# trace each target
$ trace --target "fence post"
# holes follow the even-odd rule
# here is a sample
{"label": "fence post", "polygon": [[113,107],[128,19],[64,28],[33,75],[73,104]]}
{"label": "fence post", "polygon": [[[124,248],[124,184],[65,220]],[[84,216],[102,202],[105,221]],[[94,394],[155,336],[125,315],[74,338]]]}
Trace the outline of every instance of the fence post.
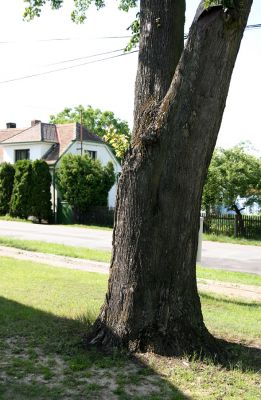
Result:
{"label": "fence post", "polygon": [[237,237],[238,237],[238,233],[239,229],[237,228],[239,228],[238,223],[238,215],[235,215],[234,224],[234,236]]}
{"label": "fence post", "polygon": [[204,218],[202,217],[200,217],[200,224],[198,238],[198,243],[197,256],[196,260],[197,262],[201,262],[202,250],[202,246],[203,230],[203,224]]}

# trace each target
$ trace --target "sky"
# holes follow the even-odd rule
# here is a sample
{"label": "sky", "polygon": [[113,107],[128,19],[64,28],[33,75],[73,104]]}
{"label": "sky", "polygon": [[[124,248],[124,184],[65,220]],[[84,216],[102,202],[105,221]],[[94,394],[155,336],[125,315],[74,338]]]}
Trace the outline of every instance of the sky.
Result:
{"label": "sky", "polygon": [[[51,10],[49,6],[45,7],[40,18],[30,22],[24,22],[22,16],[25,4],[22,0],[0,0],[0,46],[1,52],[0,75],[0,129],[5,127],[7,122],[14,122],[21,128],[30,126],[30,121],[36,119],[48,123],[50,115],[61,111],[66,107],[81,105],[112,111],[120,118],[128,121],[131,127],[133,120],[134,86],[137,66],[137,53],[123,55],[121,50],[125,47],[129,33],[126,29],[134,19],[137,9],[125,14],[117,9],[117,0],[107,0],[108,6],[97,12],[93,6],[89,11],[87,21],[82,25],[76,25],[70,19],[70,13],[73,8],[73,0],[65,0],[63,9],[56,11]],[[243,141],[250,141],[261,156],[261,118],[260,101],[261,79],[261,29],[253,29],[245,31],[232,79],[229,94],[217,145],[225,148],[233,146]],[[248,24],[261,24],[261,0],[254,0]],[[187,33],[199,0],[187,0],[186,31]],[[113,56],[114,58],[97,62],[98,60]],[[94,57],[90,56],[108,52],[113,52]],[[24,77],[36,74],[43,74],[28,78]],[[54,70],[60,71],[49,73]]]}

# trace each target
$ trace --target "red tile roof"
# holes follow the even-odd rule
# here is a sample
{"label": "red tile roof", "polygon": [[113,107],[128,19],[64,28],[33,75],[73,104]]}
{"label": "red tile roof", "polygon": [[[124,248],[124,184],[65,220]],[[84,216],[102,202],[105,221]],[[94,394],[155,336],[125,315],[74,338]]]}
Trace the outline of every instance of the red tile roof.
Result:
{"label": "red tile roof", "polygon": [[[71,123],[69,124],[57,124],[56,126],[58,138],[58,145],[53,145],[51,150],[47,152],[45,156],[43,157],[47,163],[52,164],[56,162],[66,150],[74,140],[80,140],[81,132],[81,125],[78,123]],[[92,133],[86,128],[82,126],[82,141],[91,141],[100,143],[104,143],[102,139],[98,136]]]}
{"label": "red tile roof", "polygon": [[[3,141],[8,139],[22,131],[24,129],[11,128],[7,128],[9,129],[0,129],[0,143]],[[3,161],[3,150],[0,145],[0,163],[4,162]]]}
{"label": "red tile roof", "polygon": [[18,143],[39,142],[43,141],[52,142],[56,142],[58,141],[56,132],[56,128],[54,124],[39,123],[33,126],[23,130],[19,129],[17,133],[10,137],[2,141],[5,144],[10,143],[8,144]]}
{"label": "red tile roof", "polygon": [[0,129],[0,142],[1,142],[8,139],[24,130],[25,129],[9,128],[7,129]]}
{"label": "red tile roof", "polygon": [[[24,129],[11,128],[2,130],[0,130],[0,143],[5,144],[25,143],[36,142],[44,142],[53,143],[52,145],[43,158],[48,164],[53,164],[57,161],[70,145],[75,140],[81,141],[81,126],[79,123],[59,124],[50,124],[39,122],[39,123],[31,127]],[[104,143],[100,137],[92,133],[86,128],[82,126],[82,140],[95,142]],[[0,163],[3,159],[3,151],[0,147]]]}

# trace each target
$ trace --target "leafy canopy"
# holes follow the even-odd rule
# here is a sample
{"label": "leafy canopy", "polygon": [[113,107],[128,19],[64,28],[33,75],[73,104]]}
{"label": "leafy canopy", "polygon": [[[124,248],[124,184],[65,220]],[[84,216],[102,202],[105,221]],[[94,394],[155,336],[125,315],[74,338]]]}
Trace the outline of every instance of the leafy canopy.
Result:
{"label": "leafy canopy", "polygon": [[81,122],[81,112],[83,125],[91,131],[105,140],[112,148],[118,158],[122,158],[130,142],[130,130],[127,122],[116,117],[112,111],[102,111],[99,109],[93,109],[90,105],[85,108],[81,105],[74,108],[66,108],[61,112],[56,115],[50,115],[50,123],[61,124],[75,122]]}
{"label": "leafy canopy", "polygon": [[205,209],[213,208],[219,205],[223,205],[231,209],[236,205],[239,209],[239,200],[243,207],[250,206],[256,203],[261,205],[261,159],[254,156],[248,153],[248,147],[244,142],[230,149],[225,149],[219,148],[215,150],[208,172],[207,178],[203,193],[202,204]]}
{"label": "leafy canopy", "polygon": [[[87,19],[86,14],[89,8],[92,4],[95,5],[98,10],[106,5],[106,0],[74,0],[74,9],[71,14],[71,19],[76,23],[82,23]],[[40,17],[42,8],[46,3],[49,3],[53,9],[58,9],[62,7],[64,0],[24,0],[24,2],[30,4],[25,8],[24,15],[24,19],[28,21],[32,20],[35,17]],[[131,38],[129,42],[125,48],[125,51],[129,51],[138,45],[139,41],[140,33],[140,15],[141,14],[137,13],[136,18],[130,25],[127,29],[131,31]],[[206,9],[210,8],[214,6],[221,6],[225,8],[235,8],[234,0],[205,0],[204,5]],[[134,8],[138,6],[138,0],[117,0],[118,8],[123,11],[128,12],[130,8]]]}
{"label": "leafy canopy", "polygon": [[[53,9],[59,9],[63,4],[65,0],[23,0],[29,5],[25,8],[24,15],[25,20],[31,20],[35,17],[40,17],[42,7],[47,3],[49,3]],[[105,0],[74,0],[74,9],[71,14],[72,20],[77,23],[83,23],[86,18],[86,13],[91,4],[95,5],[97,9],[104,7],[106,3]],[[131,8],[136,7],[137,3],[137,0],[118,0],[119,9],[127,12]]]}

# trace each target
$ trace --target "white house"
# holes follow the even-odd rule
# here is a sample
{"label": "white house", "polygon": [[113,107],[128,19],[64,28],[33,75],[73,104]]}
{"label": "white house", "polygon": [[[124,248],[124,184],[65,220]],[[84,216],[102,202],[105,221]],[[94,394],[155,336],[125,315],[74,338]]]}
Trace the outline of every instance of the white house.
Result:
{"label": "white house", "polygon": [[[60,124],[54,124],[44,123],[38,120],[33,120],[29,128],[17,129],[15,123],[6,123],[6,129],[0,129],[0,163],[4,162],[15,163],[17,160],[26,159],[34,160],[39,159],[43,159],[49,164],[51,173],[53,178],[53,186],[52,190],[53,200],[53,205],[56,212],[57,197],[57,193],[55,189],[55,173],[59,166],[61,160],[64,155],[69,153],[76,154],[88,154],[91,158],[100,160],[101,164],[106,165],[110,160],[113,164],[117,176],[121,171],[121,167],[118,161],[108,145],[98,136],[92,133],[87,129],[78,123]],[[110,190],[108,198],[108,206],[112,208],[115,206],[116,194],[116,183]]]}

